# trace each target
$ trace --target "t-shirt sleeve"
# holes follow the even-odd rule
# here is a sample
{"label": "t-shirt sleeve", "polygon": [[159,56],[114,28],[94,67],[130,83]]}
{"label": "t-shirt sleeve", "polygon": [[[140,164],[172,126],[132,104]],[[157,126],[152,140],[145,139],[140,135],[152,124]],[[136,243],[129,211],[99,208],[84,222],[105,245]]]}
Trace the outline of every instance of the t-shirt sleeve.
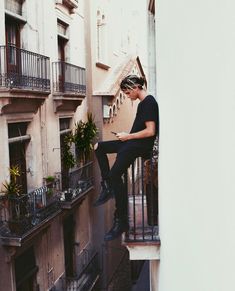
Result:
{"label": "t-shirt sleeve", "polygon": [[158,108],[157,103],[152,99],[148,99],[150,100],[145,100],[147,101],[143,104],[142,113],[142,120],[143,122],[150,121],[154,121],[156,122],[158,114]]}

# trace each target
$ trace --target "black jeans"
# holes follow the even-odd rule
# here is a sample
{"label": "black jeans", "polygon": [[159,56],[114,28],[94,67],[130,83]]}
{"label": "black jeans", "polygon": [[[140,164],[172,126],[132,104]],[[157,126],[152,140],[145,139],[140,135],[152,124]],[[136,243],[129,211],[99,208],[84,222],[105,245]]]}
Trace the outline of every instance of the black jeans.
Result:
{"label": "black jeans", "polygon": [[[133,162],[136,158],[147,154],[150,150],[142,147],[138,147],[134,145],[130,142],[123,142],[119,140],[114,140],[108,141],[99,142],[97,148],[95,152],[101,172],[102,180],[109,180],[112,188],[114,192],[116,205],[116,216],[121,219],[127,219],[127,211],[128,203],[127,198],[127,193],[125,193],[125,189],[123,181],[122,176]],[[117,153],[116,159],[111,169],[110,168],[108,159],[107,154],[111,153]]]}

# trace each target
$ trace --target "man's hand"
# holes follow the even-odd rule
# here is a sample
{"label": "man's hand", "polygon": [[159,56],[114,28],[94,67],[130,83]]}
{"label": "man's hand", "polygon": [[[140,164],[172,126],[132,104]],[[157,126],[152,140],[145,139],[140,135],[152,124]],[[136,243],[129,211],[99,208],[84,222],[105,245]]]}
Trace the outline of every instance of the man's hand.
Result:
{"label": "man's hand", "polygon": [[125,132],[120,132],[116,134],[116,136],[119,140],[123,141],[127,141],[129,138],[130,134]]}
{"label": "man's hand", "polygon": [[119,140],[124,141],[136,139],[141,139],[150,137],[155,135],[155,122],[153,121],[147,121],[146,123],[145,121],[146,128],[138,132],[132,133],[120,132],[116,134],[116,136]]}

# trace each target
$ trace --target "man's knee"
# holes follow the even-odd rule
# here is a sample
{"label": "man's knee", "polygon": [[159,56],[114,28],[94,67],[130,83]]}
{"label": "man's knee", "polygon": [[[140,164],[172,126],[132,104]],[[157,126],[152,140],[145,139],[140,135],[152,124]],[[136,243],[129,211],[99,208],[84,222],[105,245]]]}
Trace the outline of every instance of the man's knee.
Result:
{"label": "man's knee", "polygon": [[97,150],[98,146],[98,141],[94,146],[94,150]]}
{"label": "man's knee", "polygon": [[98,141],[94,146],[94,150],[97,151],[97,150],[102,151],[106,148],[102,145],[106,142],[100,141]]}

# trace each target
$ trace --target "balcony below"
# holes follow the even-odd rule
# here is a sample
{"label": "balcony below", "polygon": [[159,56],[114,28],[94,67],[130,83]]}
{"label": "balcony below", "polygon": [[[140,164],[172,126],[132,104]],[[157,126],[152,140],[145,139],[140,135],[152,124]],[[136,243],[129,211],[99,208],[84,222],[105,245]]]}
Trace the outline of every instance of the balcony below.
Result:
{"label": "balcony below", "polygon": [[81,291],[96,290],[95,287],[100,277],[100,273],[101,273],[99,266],[98,257],[98,253],[94,253],[92,257],[90,257],[89,253],[85,252],[86,250],[78,257],[78,262],[80,262],[80,266],[77,266],[78,272],[77,270],[77,275],[72,277],[61,278],[62,280],[62,284],[63,290],[79,290]]}
{"label": "balcony below", "polygon": [[61,196],[61,205],[62,209],[70,209],[81,204],[86,197],[88,193],[94,189],[93,174],[92,176],[93,168],[93,162],[91,161],[74,169],[73,169],[68,173],[68,177],[65,177],[68,182],[68,184],[67,182],[68,188],[64,189]]}
{"label": "balcony below", "polygon": [[78,105],[79,106],[86,95],[86,86],[85,69],[62,61],[52,63],[53,69],[53,90],[54,108],[55,112],[62,111],[75,111]]}
{"label": "balcony below", "polygon": [[46,228],[49,227],[50,223],[54,217],[61,213],[60,200],[60,192],[59,192],[56,184],[52,187],[42,186],[29,193],[18,196],[7,197],[6,195],[1,195],[0,204],[0,240],[2,244],[6,246],[22,246],[26,242],[40,233]]}
{"label": "balcony below", "polygon": [[32,112],[35,113],[40,105],[44,102],[45,98],[50,94],[50,67],[49,58],[45,56],[9,45],[7,46],[0,46],[0,114]]}

